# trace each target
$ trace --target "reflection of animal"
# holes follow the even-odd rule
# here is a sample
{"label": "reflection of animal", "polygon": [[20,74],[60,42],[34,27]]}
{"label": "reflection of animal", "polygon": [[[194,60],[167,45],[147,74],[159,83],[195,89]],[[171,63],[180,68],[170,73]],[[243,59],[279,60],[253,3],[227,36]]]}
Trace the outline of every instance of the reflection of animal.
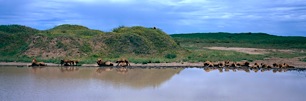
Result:
{"label": "reflection of animal", "polygon": [[103,59],[98,59],[97,64],[100,66],[113,66],[113,63],[109,61],[105,61],[105,62],[101,60]]}
{"label": "reflection of animal", "polygon": [[122,74],[126,74],[128,71],[128,69],[124,67],[121,67],[116,69],[117,73]]}
{"label": "reflection of animal", "polygon": [[210,67],[206,67],[205,66],[204,71],[209,72],[212,70]]}
{"label": "reflection of animal", "polygon": [[[204,67],[204,70],[205,72],[209,72],[218,69],[221,73],[223,68],[218,68],[218,67]],[[221,71],[220,70],[221,70]]]}
{"label": "reflection of animal", "polygon": [[235,62],[226,61],[220,62],[214,62],[206,61],[205,63],[204,61],[204,66],[207,67],[249,67],[249,64],[251,63],[247,62],[237,62],[239,63]]}
{"label": "reflection of animal", "polygon": [[122,58],[116,61],[118,67],[119,66],[125,67],[126,66],[130,66],[130,64],[128,60],[124,58]]}
{"label": "reflection of animal", "polygon": [[61,67],[62,65],[67,66],[75,66],[80,62],[77,60],[69,60],[63,59],[65,60],[61,60]]}
{"label": "reflection of animal", "polygon": [[99,73],[110,71],[112,71],[112,68],[108,67],[102,67],[104,68],[100,67],[95,71]]}
{"label": "reflection of animal", "polygon": [[[231,62],[227,60],[228,61],[215,62],[207,61],[203,63],[204,67],[219,67],[217,68],[225,67],[238,68],[242,68],[249,67],[251,69],[256,69],[253,71],[257,72],[256,68],[257,69],[266,68],[295,68],[294,66],[290,66],[290,65],[286,63],[282,63],[280,64],[274,63],[271,65],[266,64],[262,63],[256,63],[256,62],[252,65],[248,62],[247,61],[243,62]],[[207,69],[206,71],[211,71]],[[226,69],[225,71],[227,71]]]}
{"label": "reflection of animal", "polygon": [[36,62],[38,61],[34,58],[32,61],[32,65],[30,66],[48,66],[43,62]]}
{"label": "reflection of animal", "polygon": [[72,67],[68,66],[69,67],[62,67],[60,68],[61,72],[67,72],[78,71],[80,69],[76,67]]}

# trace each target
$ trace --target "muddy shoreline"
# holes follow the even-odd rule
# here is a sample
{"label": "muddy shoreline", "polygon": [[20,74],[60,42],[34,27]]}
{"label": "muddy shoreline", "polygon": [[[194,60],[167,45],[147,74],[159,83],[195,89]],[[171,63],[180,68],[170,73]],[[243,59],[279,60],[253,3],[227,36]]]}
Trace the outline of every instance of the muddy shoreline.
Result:
{"label": "muddy shoreline", "polygon": [[[252,62],[250,62],[251,65],[255,63],[262,63],[266,64],[271,65],[274,63],[286,63],[297,68],[306,68],[306,62],[303,62],[298,59],[301,59],[297,57],[295,58],[270,58],[263,60],[256,60]],[[139,64],[131,63],[130,65],[133,67],[203,67],[203,62],[192,63],[188,62],[176,63],[178,62],[174,62],[170,63],[157,63]],[[13,66],[22,67],[26,67],[32,63],[20,62],[0,62],[0,66]],[[98,65],[96,64],[82,64],[81,67],[98,67]],[[48,67],[56,67],[60,66],[60,64],[48,63],[46,63]]]}

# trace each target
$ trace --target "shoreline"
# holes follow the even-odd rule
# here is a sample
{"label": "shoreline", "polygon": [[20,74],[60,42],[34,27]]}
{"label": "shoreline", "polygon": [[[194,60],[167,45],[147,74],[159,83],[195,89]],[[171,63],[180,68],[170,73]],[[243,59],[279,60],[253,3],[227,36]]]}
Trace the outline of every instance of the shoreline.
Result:
{"label": "shoreline", "polygon": [[[182,63],[179,63],[174,62],[170,63],[155,63],[141,64],[131,63],[129,64],[133,67],[146,67],[144,66],[153,67],[199,67],[203,66],[203,62],[193,63],[186,62]],[[21,62],[0,62],[0,66],[27,66],[31,65],[31,63]],[[96,64],[83,64],[78,67],[100,67]],[[44,63],[48,65],[45,67],[60,67],[60,64],[50,63]],[[117,67],[115,66],[104,66],[107,67]]]}
{"label": "shoreline", "polygon": [[[204,67],[203,62],[198,62],[194,63],[188,62],[176,63],[178,62],[174,62],[170,63],[154,63],[140,64],[130,63],[131,67]],[[296,68],[306,68],[306,62],[298,61],[297,62],[298,58],[282,59],[284,58],[270,58],[272,59],[260,60],[256,60],[252,62],[250,62],[250,64],[259,63],[271,64],[275,62],[278,63],[287,63],[291,66],[293,66]],[[32,64],[31,63],[23,62],[0,62],[0,66],[12,66],[23,67],[27,67]],[[96,64],[83,64],[79,66],[76,67],[100,67]],[[60,64],[50,63],[45,63],[48,65],[45,67],[61,67]],[[108,67],[117,67],[115,66],[105,66]],[[64,67],[66,67],[65,65]]]}

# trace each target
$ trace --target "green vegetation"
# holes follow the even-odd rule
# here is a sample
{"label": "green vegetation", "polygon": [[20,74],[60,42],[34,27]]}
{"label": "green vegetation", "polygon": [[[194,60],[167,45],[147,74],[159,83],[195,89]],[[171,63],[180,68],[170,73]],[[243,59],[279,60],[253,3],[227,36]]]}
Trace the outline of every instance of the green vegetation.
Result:
{"label": "green vegetation", "polygon": [[0,28],[0,56],[3,57],[16,57],[22,55],[21,53],[22,53],[27,50],[29,44],[30,38],[33,34],[38,32],[39,31],[25,26],[17,25],[1,25]]}
{"label": "green vegetation", "polygon": [[306,62],[306,58],[301,58],[300,61]]}
{"label": "green vegetation", "polygon": [[[265,58],[277,57],[284,58],[290,58],[302,56],[306,56],[306,53],[299,51],[306,49],[306,37],[290,37],[276,36],[270,35],[263,33],[193,33],[189,34],[174,34],[170,36],[181,46],[191,52],[186,57],[185,55],[184,61],[189,61],[194,62],[210,60],[211,61],[222,61],[226,60],[235,61],[247,60],[250,61],[257,60],[261,60]],[[206,47],[244,47],[253,48],[276,49],[291,49],[293,52],[285,52],[271,51],[267,54],[255,55],[232,51],[214,50],[207,49]]]}
{"label": "green vegetation", "polygon": [[119,26],[121,27],[114,29],[112,34],[107,34],[109,38],[104,42],[111,44],[109,45],[114,46],[116,46],[111,48],[115,51],[130,53],[132,52],[136,54],[152,54],[161,53],[165,51],[169,51],[175,49],[179,49],[179,48],[175,41],[168,35],[162,31],[158,29],[145,28],[140,26],[130,27]]}
{"label": "green vegetation", "polygon": [[246,61],[260,60],[265,58],[267,56],[261,55],[252,55],[244,53],[237,52],[233,51],[228,51],[214,50],[205,49],[201,50],[195,51],[190,54],[188,54],[184,61],[196,62],[207,61],[224,61],[226,60],[235,61],[248,60]]}
{"label": "green vegetation", "polygon": [[181,46],[188,47],[191,45],[195,45],[190,47],[209,47],[215,46],[228,47],[246,47],[259,48],[280,49],[306,49],[306,37],[291,37],[277,36],[271,35],[264,33],[225,33],[219,32],[221,33],[201,33],[181,34],[175,34],[171,35]]}
{"label": "green vegetation", "polygon": [[[220,61],[228,60],[233,61],[237,61],[246,60],[251,61],[274,57],[287,58],[306,56],[306,53],[298,51],[305,51],[306,47],[306,37],[291,37],[275,36],[262,33],[206,33],[178,34],[168,35],[160,29],[147,28],[139,26],[130,27],[122,26],[115,28],[110,32],[105,32],[97,30],[93,30],[83,26],[77,25],[71,25],[65,24],[46,30],[37,30],[29,27],[18,25],[0,25],[0,61],[11,62],[31,62],[32,58],[36,58],[40,61],[58,63],[62,59],[76,59],[80,60],[80,63],[94,63],[99,58],[106,60],[115,61],[119,58],[125,58],[134,63],[144,64],[151,63],[186,62]],[[295,51],[287,52],[270,51],[268,54],[254,55],[233,51],[213,50],[205,48],[213,46],[228,47],[246,47],[257,48],[280,49],[289,49]],[[302,59],[301,61],[305,61],[306,59]]]}
{"label": "green vegetation", "polygon": [[169,59],[173,59],[177,57],[176,54],[167,54],[166,53],[165,58]]}
{"label": "green vegetation", "polygon": [[[146,28],[139,26],[129,27],[121,26],[115,29],[111,32],[104,32],[97,30],[93,30],[83,26],[77,25],[71,25],[65,24],[46,30],[38,30],[24,26],[18,25],[0,25],[0,42],[1,40],[0,48],[1,52],[0,53],[1,61],[22,61],[29,62],[33,58],[40,59],[46,61],[55,62],[61,59],[78,59],[84,63],[94,63],[99,58],[101,58],[115,61],[117,59],[123,57],[134,59],[136,60],[136,63],[141,63],[144,61],[151,61],[147,57],[151,57],[153,56],[160,59],[154,61],[161,61],[167,58],[163,57],[168,53],[173,51],[177,53],[185,51],[181,47],[177,45],[175,41],[168,35],[159,29]],[[142,57],[143,60],[138,60],[134,57]],[[166,61],[170,61],[170,59]]]}

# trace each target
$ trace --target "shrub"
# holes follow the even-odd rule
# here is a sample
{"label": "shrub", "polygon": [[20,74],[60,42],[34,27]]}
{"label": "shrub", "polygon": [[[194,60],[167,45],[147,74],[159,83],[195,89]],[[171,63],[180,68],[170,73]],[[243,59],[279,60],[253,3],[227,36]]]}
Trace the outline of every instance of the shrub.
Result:
{"label": "shrub", "polygon": [[148,64],[148,61],[143,61],[142,64]]}
{"label": "shrub", "polygon": [[170,54],[166,54],[165,57],[165,58],[169,59],[173,59],[177,57],[177,55],[176,54],[168,53]]}
{"label": "shrub", "polygon": [[301,58],[300,61],[306,62],[306,58]]}

